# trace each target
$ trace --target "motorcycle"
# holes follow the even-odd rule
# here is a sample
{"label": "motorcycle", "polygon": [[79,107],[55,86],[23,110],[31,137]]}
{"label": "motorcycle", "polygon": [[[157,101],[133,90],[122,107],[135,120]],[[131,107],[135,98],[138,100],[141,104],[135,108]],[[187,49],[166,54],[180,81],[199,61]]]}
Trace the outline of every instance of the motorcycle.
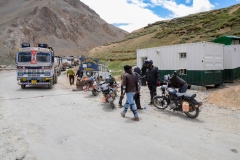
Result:
{"label": "motorcycle", "polygon": [[161,91],[162,92],[161,95],[156,95],[158,96],[153,97],[153,103],[156,108],[160,109],[164,109],[168,107],[174,111],[179,111],[185,113],[187,116],[188,117],[193,119],[198,117],[199,114],[203,108],[202,103],[202,102],[195,100],[196,94],[183,93],[179,93],[176,89],[168,87],[168,80],[170,76],[171,75],[165,75],[164,77],[164,81],[166,84],[159,87],[158,87]]}
{"label": "motorcycle", "polygon": [[102,83],[100,89],[101,87],[101,93],[100,97],[103,101],[105,103],[109,103],[113,109],[114,107],[115,109],[115,105],[114,102],[116,98],[117,94],[117,89],[115,87],[111,87],[111,85],[109,84]]}
{"label": "motorcycle", "polygon": [[99,92],[101,92],[100,88],[95,78],[91,77],[90,78],[86,77],[84,78],[83,79],[83,84],[84,82],[83,86],[83,90],[86,92],[90,90],[94,96],[97,96]]}

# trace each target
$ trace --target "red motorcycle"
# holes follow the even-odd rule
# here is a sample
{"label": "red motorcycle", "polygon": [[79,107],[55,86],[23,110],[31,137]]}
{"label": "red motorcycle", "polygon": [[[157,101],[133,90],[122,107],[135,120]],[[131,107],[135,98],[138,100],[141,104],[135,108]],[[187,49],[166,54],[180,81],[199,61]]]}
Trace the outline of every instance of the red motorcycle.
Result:
{"label": "red motorcycle", "polygon": [[89,79],[89,77],[85,77],[84,79],[83,77],[83,84],[84,82],[83,89],[85,92],[90,91],[92,91],[92,94],[95,96],[97,96],[100,91],[101,93],[101,90],[95,78],[94,77],[90,77]]}

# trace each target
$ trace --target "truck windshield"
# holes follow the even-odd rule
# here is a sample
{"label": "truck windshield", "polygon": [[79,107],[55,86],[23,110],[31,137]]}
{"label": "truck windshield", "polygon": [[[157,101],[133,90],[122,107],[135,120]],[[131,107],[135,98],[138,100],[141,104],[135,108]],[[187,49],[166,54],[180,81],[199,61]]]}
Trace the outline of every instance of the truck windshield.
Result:
{"label": "truck windshield", "polygon": [[20,52],[18,55],[18,62],[30,62],[31,60],[31,53],[29,52]]}
{"label": "truck windshield", "polygon": [[36,60],[37,58],[37,62],[50,62],[50,53],[44,53],[41,52],[37,53]]}

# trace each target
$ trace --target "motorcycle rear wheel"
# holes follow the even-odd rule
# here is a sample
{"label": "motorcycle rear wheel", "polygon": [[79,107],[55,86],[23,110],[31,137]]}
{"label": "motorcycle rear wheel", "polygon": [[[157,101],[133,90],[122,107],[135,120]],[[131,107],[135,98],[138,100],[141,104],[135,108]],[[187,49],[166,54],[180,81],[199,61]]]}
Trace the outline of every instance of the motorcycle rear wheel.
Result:
{"label": "motorcycle rear wheel", "polygon": [[187,116],[188,117],[193,119],[198,117],[199,113],[199,109],[195,107],[196,103],[195,100],[190,100],[189,102],[188,100],[189,106],[189,112],[184,112]]}
{"label": "motorcycle rear wheel", "polygon": [[153,97],[153,103],[156,108],[160,109],[164,109],[168,107],[168,101],[166,97],[162,96],[157,96]]}
{"label": "motorcycle rear wheel", "polygon": [[114,102],[110,102],[111,107],[114,108],[115,108],[115,106]]}
{"label": "motorcycle rear wheel", "polygon": [[96,96],[98,95],[98,91],[95,89],[93,89],[92,92],[93,95]]}

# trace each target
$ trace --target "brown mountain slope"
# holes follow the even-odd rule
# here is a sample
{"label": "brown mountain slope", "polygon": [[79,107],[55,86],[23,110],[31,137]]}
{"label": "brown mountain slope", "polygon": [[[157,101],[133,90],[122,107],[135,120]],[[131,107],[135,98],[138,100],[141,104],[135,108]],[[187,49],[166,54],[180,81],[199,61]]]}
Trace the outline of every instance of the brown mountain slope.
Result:
{"label": "brown mountain slope", "polygon": [[103,20],[100,17],[97,13],[78,0],[50,0],[52,1],[44,0],[0,0],[0,56],[5,57],[10,51],[14,52],[15,48],[19,47],[22,42],[26,42],[37,43],[42,42],[47,43],[54,48],[56,55],[86,55],[90,49],[112,42],[122,40],[128,33],[125,31],[107,23]]}

